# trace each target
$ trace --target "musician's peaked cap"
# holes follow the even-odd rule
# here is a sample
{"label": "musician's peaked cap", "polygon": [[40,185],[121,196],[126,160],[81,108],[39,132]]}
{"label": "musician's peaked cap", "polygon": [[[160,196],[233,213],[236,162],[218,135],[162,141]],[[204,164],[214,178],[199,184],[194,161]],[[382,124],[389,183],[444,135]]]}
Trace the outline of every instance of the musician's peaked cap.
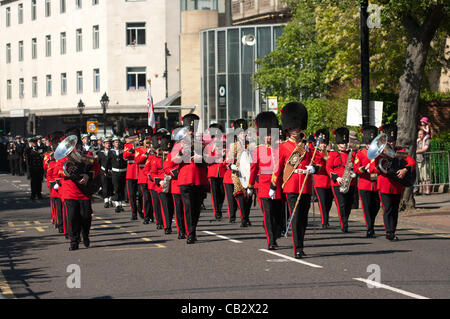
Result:
{"label": "musician's peaked cap", "polygon": [[246,130],[248,129],[248,125],[247,120],[243,119],[237,119],[232,123],[232,127],[236,130],[240,129],[245,131]]}
{"label": "musician's peaked cap", "polygon": [[161,137],[160,144],[160,149],[163,151],[170,151],[172,147],[173,144],[171,139],[170,136],[166,135],[164,135]]}
{"label": "musician's peaked cap", "polygon": [[198,128],[198,122],[200,119],[198,115],[191,113],[188,114],[182,117],[182,120],[183,126],[189,126],[191,130],[195,130],[194,131]]}
{"label": "musician's peaked cap", "polygon": [[344,127],[339,127],[341,128],[337,128],[334,133],[335,135],[335,143],[338,144],[345,144],[349,142],[349,132],[348,128]]}
{"label": "musician's peaked cap", "polygon": [[270,111],[265,111],[267,112],[262,112],[257,115],[255,122],[258,129],[262,128],[271,129],[278,129],[278,121],[277,117],[274,112]]}
{"label": "musician's peaked cap", "polygon": [[373,140],[378,134],[378,129],[376,126],[368,125],[367,126],[363,126],[361,132],[362,130],[362,143],[366,144],[370,144]]}
{"label": "musician's peaked cap", "polygon": [[396,142],[397,138],[397,133],[398,129],[396,124],[386,124],[388,125],[384,125],[380,130],[387,135],[387,141],[390,142]]}
{"label": "musician's peaked cap", "polygon": [[308,117],[308,113],[306,107],[302,103],[298,102],[290,102],[283,107],[281,111],[281,118],[283,130],[287,130],[292,129],[299,127],[301,130],[305,130],[307,127]]}
{"label": "musician's peaked cap", "polygon": [[316,131],[315,136],[317,139],[322,133],[323,137],[323,141],[324,143],[329,144],[329,140],[330,136],[329,130],[325,128],[323,128]]}

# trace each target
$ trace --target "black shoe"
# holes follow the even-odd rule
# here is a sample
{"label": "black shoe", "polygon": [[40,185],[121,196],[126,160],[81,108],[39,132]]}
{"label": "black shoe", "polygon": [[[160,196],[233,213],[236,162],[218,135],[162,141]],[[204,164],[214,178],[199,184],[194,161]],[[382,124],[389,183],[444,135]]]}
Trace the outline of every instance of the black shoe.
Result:
{"label": "black shoe", "polygon": [[273,245],[269,245],[268,247],[268,250],[276,250],[276,246],[272,244]]}
{"label": "black shoe", "polygon": [[107,202],[104,203],[104,208],[109,208],[109,203]]}
{"label": "black shoe", "polygon": [[159,229],[163,229],[163,225],[158,224],[156,227],[156,229],[161,230]]}
{"label": "black shoe", "polygon": [[118,206],[115,208],[115,212],[117,213],[120,213],[122,211],[120,206]]}
{"label": "black shoe", "polygon": [[274,241],[273,246],[275,246],[277,249],[279,247],[276,241]]}
{"label": "black shoe", "polygon": [[168,228],[164,230],[164,233],[167,234],[171,234],[172,233],[172,229],[170,228]]}
{"label": "black shoe", "polygon": [[149,224],[150,223],[148,219],[144,219],[143,224]]}
{"label": "black shoe", "polygon": [[295,253],[295,257],[296,259],[300,259],[306,256],[306,255],[303,250],[300,250]]}
{"label": "black shoe", "polygon": [[152,218],[149,219],[150,223],[154,223],[154,219]]}
{"label": "black shoe", "polygon": [[139,217],[142,219],[146,218],[145,217],[143,213],[139,213]]}
{"label": "black shoe", "polygon": [[222,218],[222,214],[217,214],[215,217],[216,220],[221,220]]}
{"label": "black shoe", "polygon": [[346,226],[341,229],[341,231],[345,233],[346,233],[350,232],[348,231],[348,227]]}
{"label": "black shoe", "polygon": [[244,221],[242,221],[240,225],[240,227],[248,227],[247,223]]}
{"label": "black shoe", "polygon": [[186,239],[186,234],[182,232],[180,232],[179,236],[178,234],[178,239]]}
{"label": "black shoe", "polygon": [[88,248],[90,245],[90,240],[88,236],[83,236],[83,243],[86,248]]}
{"label": "black shoe", "polygon": [[366,238],[375,238],[375,234],[373,230],[369,230],[371,231],[367,231],[366,236]]}
{"label": "black shoe", "polygon": [[131,220],[137,220],[138,219],[137,216],[133,215],[131,218]]}
{"label": "black shoe", "polygon": [[252,225],[251,223],[250,220],[247,220],[246,223],[247,227],[253,226]]}
{"label": "black shoe", "polygon": [[187,244],[194,244],[195,243],[195,239],[194,238],[189,236],[187,239]]}
{"label": "black shoe", "polygon": [[69,251],[72,251],[80,249],[79,248],[79,246],[78,242],[73,242],[75,243],[71,243],[69,249]]}
{"label": "black shoe", "polygon": [[63,227],[58,227],[58,232],[60,233],[64,233],[64,231]]}

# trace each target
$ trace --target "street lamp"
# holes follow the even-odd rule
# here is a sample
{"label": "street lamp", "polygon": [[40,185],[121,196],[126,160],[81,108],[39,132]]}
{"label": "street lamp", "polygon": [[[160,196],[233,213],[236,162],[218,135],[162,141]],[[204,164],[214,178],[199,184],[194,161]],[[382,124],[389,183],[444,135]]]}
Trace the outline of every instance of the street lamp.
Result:
{"label": "street lamp", "polygon": [[109,102],[109,98],[105,92],[100,101],[103,111],[103,118],[104,132],[104,136],[106,136],[106,110],[108,106]]}
{"label": "street lamp", "polygon": [[80,135],[83,132],[82,127],[82,116],[85,106],[82,100],[80,98],[80,101],[78,103],[77,108],[80,114]]}

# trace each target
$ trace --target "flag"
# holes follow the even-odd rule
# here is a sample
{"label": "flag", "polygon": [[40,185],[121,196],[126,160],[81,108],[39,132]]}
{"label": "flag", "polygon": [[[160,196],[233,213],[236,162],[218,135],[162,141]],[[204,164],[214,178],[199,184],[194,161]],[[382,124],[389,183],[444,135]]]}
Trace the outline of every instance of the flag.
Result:
{"label": "flag", "polygon": [[149,82],[148,96],[147,98],[148,116],[148,126],[152,127],[154,129],[156,125],[155,120],[155,115],[154,110],[153,99],[151,93],[151,82]]}

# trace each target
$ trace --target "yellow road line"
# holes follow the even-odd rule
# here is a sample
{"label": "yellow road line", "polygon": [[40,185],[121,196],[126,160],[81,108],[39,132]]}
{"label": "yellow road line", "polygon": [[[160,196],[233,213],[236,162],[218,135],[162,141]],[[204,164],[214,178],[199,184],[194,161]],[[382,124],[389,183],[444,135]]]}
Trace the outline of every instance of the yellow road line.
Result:
{"label": "yellow road line", "polygon": [[3,275],[2,271],[0,271],[0,291],[3,297],[10,299],[15,297],[11,288],[6,280]]}
{"label": "yellow road line", "polygon": [[151,239],[143,237],[142,240],[149,242],[151,241]]}

